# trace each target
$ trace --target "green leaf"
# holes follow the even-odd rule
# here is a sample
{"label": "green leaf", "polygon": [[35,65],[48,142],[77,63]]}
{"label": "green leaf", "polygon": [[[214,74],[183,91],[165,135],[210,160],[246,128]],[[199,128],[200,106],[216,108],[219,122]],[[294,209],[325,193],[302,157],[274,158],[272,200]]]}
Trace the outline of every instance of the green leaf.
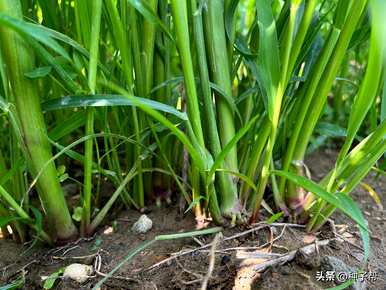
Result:
{"label": "green leaf", "polygon": [[145,19],[151,23],[158,25],[166,34],[173,42],[175,40],[169,30],[162,21],[152,10],[147,4],[146,1],[138,0],[127,0],[127,2],[135,8],[138,12],[142,14],[142,16],[146,18]]}
{"label": "green leaf", "polygon": [[246,58],[255,58],[259,55],[258,54],[251,52],[251,51],[248,47],[246,43],[246,41],[239,37],[235,39],[234,47],[240,54]]}
{"label": "green leaf", "polygon": [[34,225],[37,232],[38,237],[39,236],[43,230],[42,220],[42,216],[41,212],[37,209],[31,206],[30,207],[30,208],[33,213],[35,217]]}
{"label": "green leaf", "polygon": [[244,174],[240,173],[241,172],[236,172],[232,170],[220,168],[216,170],[216,171],[228,173],[229,174],[237,177],[244,182],[249,186],[255,191],[257,191],[257,188],[253,180]]}
{"label": "green leaf", "polygon": [[229,40],[232,40],[232,36],[234,33],[234,17],[240,0],[231,0],[226,8],[225,15],[225,29],[227,36]]}
{"label": "green leaf", "polygon": [[53,140],[53,141],[57,141],[62,138],[68,135],[79,128],[85,125],[86,119],[86,115],[81,111],[73,114],[72,114],[64,119],[58,120],[56,126],[51,129],[48,134],[49,138]]}
{"label": "green leaf", "polygon": [[25,149],[24,139],[20,123],[17,112],[15,106],[11,103],[7,101],[0,95],[0,110],[4,111],[5,114],[7,114],[9,120],[12,125],[12,128],[16,137],[17,137],[17,140],[22,147],[22,149]]}
{"label": "green leaf", "polygon": [[276,94],[280,78],[280,58],[278,41],[275,22],[272,12],[271,5],[271,1],[267,0],[257,0],[256,2],[258,23],[259,27],[259,49],[258,66],[259,76],[268,98],[268,110],[269,118],[272,120],[274,113],[276,101]]}
{"label": "green leaf", "polygon": [[57,279],[63,274],[64,270],[63,268],[62,268],[57,271],[51,274],[45,281],[43,287],[45,289],[52,289]]}
{"label": "green leaf", "polygon": [[101,237],[97,237],[92,247],[91,246],[91,251],[95,251],[100,248],[103,242],[103,239]]}
{"label": "green leaf", "polygon": [[166,80],[163,82],[152,88],[152,89],[149,94],[150,95],[151,95],[156,92],[156,91],[166,87],[169,86],[173,87],[183,82],[184,81],[184,77],[182,76],[178,76],[180,77],[176,77]]}
{"label": "green leaf", "polygon": [[66,172],[66,168],[65,165],[59,165],[58,167],[57,165],[57,170],[58,176],[62,175]]}
{"label": "green leaf", "polygon": [[46,76],[51,72],[52,68],[51,66],[43,66],[45,67],[41,67],[37,68],[30,72],[25,73],[24,75],[29,78],[33,79],[38,78],[42,78]]}
{"label": "green leaf", "polygon": [[341,210],[345,214],[352,219],[359,225],[359,229],[361,233],[365,255],[365,259],[366,261],[369,254],[370,243],[369,245],[369,234],[367,225],[365,220],[358,206],[352,199],[349,195],[341,192],[337,192],[333,194],[327,191],[319,185],[308,179],[304,177],[293,174],[293,173],[281,171],[273,171],[272,173],[286,178],[307,190],[307,191],[311,192],[323,200]]}
{"label": "green leaf", "polygon": [[199,204],[201,200],[205,200],[206,199],[205,196],[199,195],[201,196],[199,196],[192,201],[189,205],[189,206],[185,211],[184,213],[186,213],[190,211],[193,207]]}
{"label": "green leaf", "polygon": [[208,176],[208,182],[210,182],[214,175],[216,171],[220,168],[224,161],[227,155],[237,143],[251,128],[258,118],[258,116],[253,117],[248,123],[237,132],[234,136],[224,147],[215,160],[209,171]]}
{"label": "green leaf", "polygon": [[[50,100],[42,104],[43,111],[50,111],[69,108],[88,107],[131,106],[138,106],[132,100],[125,96],[121,95],[101,94],[95,95],[72,95],[61,98]],[[163,112],[172,114],[185,121],[188,120],[186,113],[180,111],[171,106],[149,99],[138,97],[131,96],[139,103],[145,106],[155,110]]]}
{"label": "green leaf", "polygon": [[317,125],[317,129],[318,133],[324,136],[331,137],[346,137],[347,135],[347,131],[343,128],[335,124],[325,122],[321,122]]}
{"label": "green leaf", "polygon": [[381,122],[386,119],[386,77],[384,81],[383,90],[381,104]]}
{"label": "green leaf", "polygon": [[219,96],[223,97],[232,110],[232,111],[236,113],[241,122],[243,120],[239,111],[235,103],[235,100],[230,96],[226,94],[226,93],[221,87],[214,83],[210,82],[210,86],[213,90],[217,92]]}
{"label": "green leaf", "polygon": [[12,17],[8,15],[3,12],[0,12],[0,24],[1,24],[10,28],[21,34],[23,36],[28,36],[32,37],[42,43],[46,45],[56,52],[70,61],[71,60],[66,50],[62,47],[43,30],[40,29],[42,26],[29,23]]}
{"label": "green leaf", "polygon": [[280,212],[278,213],[277,213],[271,216],[266,222],[267,224],[271,224],[275,222],[284,215],[284,212]]}
{"label": "green leaf", "polygon": [[20,289],[24,286],[25,282],[24,277],[21,277],[16,280],[12,282],[9,284],[3,285],[5,286],[0,286],[0,290],[11,290]]}
{"label": "green leaf", "polygon": [[81,207],[76,207],[74,210],[74,212],[72,216],[72,217],[75,221],[80,222],[82,218],[83,212],[83,208]]}
{"label": "green leaf", "polygon": [[43,44],[47,46],[65,58],[70,61],[71,60],[68,54],[63,47],[62,47],[54,40],[56,39],[61,41],[71,46],[88,58],[89,54],[87,50],[78,43],[66,35],[41,25],[31,23],[11,17],[3,12],[0,12],[0,23],[13,29],[17,32],[24,36],[28,36],[33,38]]}
{"label": "green leaf", "polygon": [[373,103],[377,95],[379,86],[381,85],[381,78],[383,67],[383,61],[386,54],[385,47],[386,37],[383,26],[379,23],[383,23],[386,12],[386,3],[382,0],[373,0],[371,4],[372,27],[371,32],[370,45],[368,59],[365,75],[350,111],[347,133],[347,137],[337,159],[337,163],[339,164],[348,152],[356,135]]}
{"label": "green leaf", "polygon": [[21,220],[23,218],[19,217],[12,216],[8,216],[6,217],[0,217],[0,227],[2,227],[6,226],[10,223],[17,220]]}

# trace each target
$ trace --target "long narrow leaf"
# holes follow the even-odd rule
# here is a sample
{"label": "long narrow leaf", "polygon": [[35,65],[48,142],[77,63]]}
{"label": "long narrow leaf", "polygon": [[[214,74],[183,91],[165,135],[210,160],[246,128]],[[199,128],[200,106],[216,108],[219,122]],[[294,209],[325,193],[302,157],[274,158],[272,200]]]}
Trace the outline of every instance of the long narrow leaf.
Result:
{"label": "long narrow leaf", "polygon": [[[126,106],[137,106],[133,101],[126,97],[122,95],[95,94],[97,95],[75,95],[67,96],[60,98],[50,100],[42,104],[43,111],[50,111],[69,108],[90,107],[103,107]],[[160,111],[171,114],[176,116],[182,120],[187,120],[187,117],[185,113],[178,110],[171,106],[149,99],[138,97],[132,97],[138,102],[143,105],[147,106],[155,110]]]}
{"label": "long narrow leaf", "polygon": [[355,221],[359,226],[361,233],[366,260],[368,258],[370,245],[369,242],[369,234],[367,225],[365,219],[360,210],[358,206],[352,199],[349,195],[341,192],[337,192],[334,194],[328,192],[323,188],[314,182],[304,177],[293,174],[293,173],[281,171],[273,171],[272,173],[286,178],[307,190],[307,191],[311,192],[328,203],[338,208],[349,217]]}

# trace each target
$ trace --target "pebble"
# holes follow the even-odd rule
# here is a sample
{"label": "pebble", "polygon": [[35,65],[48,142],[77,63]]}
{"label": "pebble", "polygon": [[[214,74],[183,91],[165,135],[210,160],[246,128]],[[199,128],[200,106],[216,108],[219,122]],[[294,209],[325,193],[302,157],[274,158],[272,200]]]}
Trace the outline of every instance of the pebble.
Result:
{"label": "pebble", "polygon": [[69,278],[79,283],[84,283],[90,276],[93,272],[93,267],[89,265],[75,263],[66,267],[64,271],[63,276],[65,278]]}
{"label": "pebble", "polygon": [[149,231],[152,227],[153,223],[151,219],[147,217],[148,216],[144,214],[140,216],[140,217],[133,225],[131,229],[134,232],[139,234],[143,234]]}
{"label": "pebble", "polygon": [[307,269],[311,269],[320,267],[320,258],[319,254],[315,251],[308,252],[303,249],[299,249],[301,250],[298,250],[295,257],[295,261],[298,265],[303,267]]}

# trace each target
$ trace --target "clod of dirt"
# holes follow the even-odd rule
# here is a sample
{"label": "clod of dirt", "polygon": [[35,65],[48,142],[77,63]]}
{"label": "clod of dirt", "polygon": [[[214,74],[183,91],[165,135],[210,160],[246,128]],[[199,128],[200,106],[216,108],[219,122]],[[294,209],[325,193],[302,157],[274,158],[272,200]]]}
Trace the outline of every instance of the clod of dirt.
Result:
{"label": "clod of dirt", "polygon": [[278,268],[278,272],[279,270],[281,274],[286,275],[290,275],[293,271],[293,270],[290,265],[286,264]]}
{"label": "clod of dirt", "polygon": [[[340,259],[332,256],[326,256],[322,259],[321,264],[321,269],[323,272],[332,271],[334,274],[335,278],[334,282],[339,285],[350,279],[350,275],[355,275],[353,274],[357,273],[357,269],[348,265]],[[366,289],[366,286],[365,281],[360,281],[358,280],[353,284],[349,287],[346,289],[357,290],[362,290]]]}
{"label": "clod of dirt", "polygon": [[132,231],[136,233],[141,234],[148,232],[152,227],[153,222],[152,221],[152,220],[145,215],[141,215],[137,222],[134,223],[132,227]]}
{"label": "clod of dirt", "polygon": [[66,267],[64,271],[63,276],[65,278],[69,278],[79,283],[84,283],[89,278],[93,271],[93,270],[92,266],[81,264],[75,263]]}

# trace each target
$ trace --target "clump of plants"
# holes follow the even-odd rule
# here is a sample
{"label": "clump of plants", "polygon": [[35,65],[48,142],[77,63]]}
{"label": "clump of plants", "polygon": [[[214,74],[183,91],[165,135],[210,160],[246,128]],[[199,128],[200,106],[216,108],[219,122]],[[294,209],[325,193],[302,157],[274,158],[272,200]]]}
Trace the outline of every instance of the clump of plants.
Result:
{"label": "clump of plants", "polygon": [[[2,110],[0,150],[0,224],[3,234],[12,234],[16,240],[24,241],[33,237],[52,244],[92,234],[117,204],[138,211],[154,202],[170,201],[172,194],[178,197],[185,210],[192,210],[199,222],[209,219],[221,226],[256,222],[262,211],[283,215],[294,222],[306,223],[309,231],[317,231],[337,208],[358,222],[367,248],[368,235],[364,218],[350,194],[373,168],[384,174],[381,160],[386,150],[385,29],[381,19],[386,12],[386,3],[381,0],[334,1],[330,0],[190,0],[186,1],[174,0],[74,0],[40,1],[0,0],[0,106]],[[333,168],[320,182],[312,181],[304,161],[308,151],[333,142],[338,145],[339,152]],[[66,196],[62,188],[69,184],[77,184],[77,196]],[[107,194],[102,189],[104,184],[114,185],[115,190]]]}

